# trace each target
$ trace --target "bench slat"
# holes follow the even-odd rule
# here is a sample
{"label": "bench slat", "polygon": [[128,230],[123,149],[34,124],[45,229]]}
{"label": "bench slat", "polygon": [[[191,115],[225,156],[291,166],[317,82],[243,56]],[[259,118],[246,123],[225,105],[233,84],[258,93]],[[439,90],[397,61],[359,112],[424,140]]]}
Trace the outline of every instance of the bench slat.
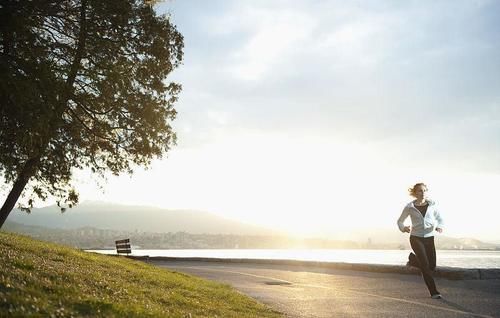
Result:
{"label": "bench slat", "polygon": [[123,239],[121,240],[117,240],[115,241],[117,254],[123,254],[121,253],[131,254],[131,250],[130,239]]}

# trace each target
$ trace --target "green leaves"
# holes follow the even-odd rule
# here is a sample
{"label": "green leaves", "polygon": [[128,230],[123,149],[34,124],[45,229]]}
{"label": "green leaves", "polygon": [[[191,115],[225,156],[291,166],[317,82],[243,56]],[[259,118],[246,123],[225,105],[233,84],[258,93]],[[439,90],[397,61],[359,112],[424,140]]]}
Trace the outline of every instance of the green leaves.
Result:
{"label": "green leaves", "polygon": [[33,195],[43,200],[49,195],[55,196],[71,205],[76,204],[79,198],[70,185],[72,170],[88,167],[97,174],[130,172],[133,164],[148,165],[154,157],[159,157],[174,145],[176,138],[169,122],[175,118],[176,112],[173,106],[181,89],[178,83],[164,83],[168,75],[183,61],[183,38],[167,17],[157,16],[150,4],[144,1],[124,0],[111,1],[85,0],[63,0],[49,1],[35,0],[31,1],[8,2],[0,7],[0,17],[10,17],[0,27],[0,171],[8,182],[13,182],[22,172],[30,158],[41,158],[30,180]]}

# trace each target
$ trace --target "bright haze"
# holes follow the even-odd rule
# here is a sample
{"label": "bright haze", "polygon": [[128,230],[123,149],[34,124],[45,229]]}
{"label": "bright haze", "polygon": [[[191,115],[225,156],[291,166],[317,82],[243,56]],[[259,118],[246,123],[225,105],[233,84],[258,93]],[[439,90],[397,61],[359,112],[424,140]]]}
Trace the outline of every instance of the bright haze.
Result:
{"label": "bright haze", "polygon": [[248,223],[284,230],[296,235],[336,237],[353,232],[387,229],[397,231],[396,221],[404,205],[411,200],[407,188],[417,182],[428,183],[430,197],[438,202],[446,222],[445,235],[498,241],[500,171],[500,1],[183,1],[177,0],[159,3],[158,12],[169,14],[185,38],[185,61],[170,79],[182,83],[183,89],[176,107],[179,113],[174,125],[178,135],[178,145],[163,159],[155,162],[149,170],[137,169],[133,176],[110,177],[103,195],[83,172],[77,176],[82,200],[95,200],[156,206],[172,209],[191,209],[207,211]]}

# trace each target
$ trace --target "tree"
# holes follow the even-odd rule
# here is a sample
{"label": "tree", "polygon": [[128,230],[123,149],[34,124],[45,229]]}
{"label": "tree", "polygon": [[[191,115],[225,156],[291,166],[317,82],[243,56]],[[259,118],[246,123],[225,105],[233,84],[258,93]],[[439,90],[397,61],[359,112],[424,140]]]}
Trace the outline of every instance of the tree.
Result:
{"label": "tree", "polygon": [[12,187],[0,211],[0,228],[24,191],[30,190],[28,206],[32,206],[33,198],[45,199],[50,195],[71,206],[78,202],[78,196],[71,184],[72,170],[86,168],[100,176],[109,171],[116,175],[125,172],[131,173],[134,165],[148,166],[153,158],[160,157],[175,145],[176,137],[170,123],[176,116],[174,105],[181,88],[178,83],[166,83],[165,78],[181,63],[183,56],[183,38],[167,16],[158,16],[148,1],[134,0],[0,0],[0,176]]}

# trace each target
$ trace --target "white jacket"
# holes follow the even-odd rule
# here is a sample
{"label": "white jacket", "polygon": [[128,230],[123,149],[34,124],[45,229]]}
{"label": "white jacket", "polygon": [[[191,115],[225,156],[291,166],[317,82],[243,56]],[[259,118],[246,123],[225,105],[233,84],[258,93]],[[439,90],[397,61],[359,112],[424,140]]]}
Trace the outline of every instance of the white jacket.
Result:
{"label": "white jacket", "polygon": [[433,237],[435,228],[443,228],[443,220],[436,206],[435,202],[428,200],[427,201],[429,204],[424,218],[421,213],[414,205],[415,200],[407,204],[404,208],[397,222],[400,231],[404,232],[404,221],[410,216],[412,224],[411,230],[410,234],[415,236],[422,237]]}

